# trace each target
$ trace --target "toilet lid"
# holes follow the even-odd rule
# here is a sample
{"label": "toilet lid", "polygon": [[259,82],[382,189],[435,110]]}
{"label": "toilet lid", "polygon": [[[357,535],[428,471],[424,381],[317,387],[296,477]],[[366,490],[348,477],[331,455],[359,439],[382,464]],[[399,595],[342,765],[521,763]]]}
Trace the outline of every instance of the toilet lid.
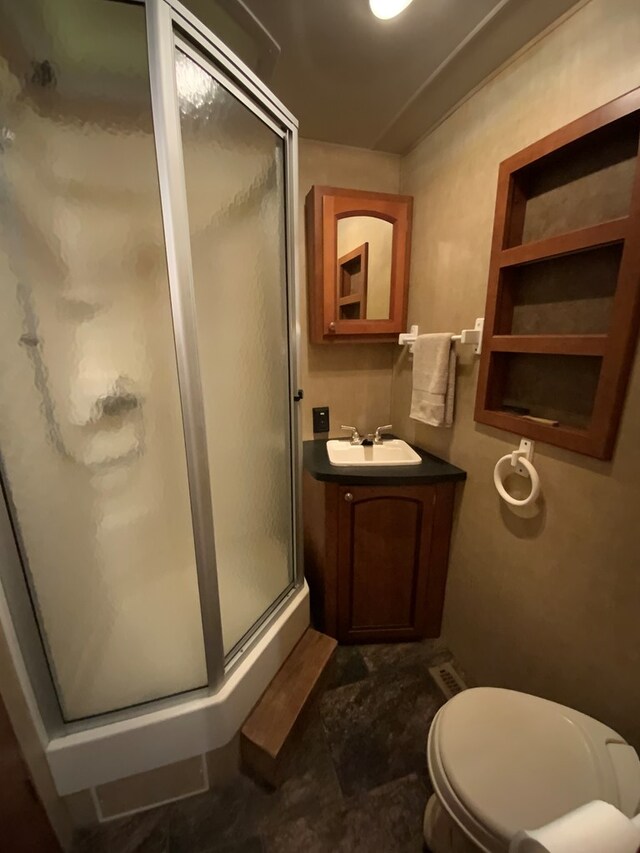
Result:
{"label": "toilet lid", "polygon": [[495,688],[478,688],[460,693],[441,710],[437,724],[436,748],[446,780],[463,806],[494,836],[507,841],[519,830],[537,828],[585,803],[598,799],[616,803],[617,790],[606,748],[607,734],[617,737],[612,730],[576,711],[534,696]]}

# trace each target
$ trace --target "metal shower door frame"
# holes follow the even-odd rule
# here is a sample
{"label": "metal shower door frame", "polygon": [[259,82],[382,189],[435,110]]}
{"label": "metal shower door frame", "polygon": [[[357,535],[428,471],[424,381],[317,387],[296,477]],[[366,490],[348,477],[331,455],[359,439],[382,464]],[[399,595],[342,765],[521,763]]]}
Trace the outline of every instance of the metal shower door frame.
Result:
{"label": "metal shower door frame", "polygon": [[[297,121],[250,69],[177,0],[146,0],[147,30],[151,94],[174,333],[181,398],[199,588],[209,690],[218,689],[226,674],[259,637],[290,593],[303,584],[301,504],[301,445],[298,408],[292,399],[298,386],[299,327],[296,308],[298,303],[295,234],[298,198]],[[284,141],[284,197],[286,299],[289,363],[289,447],[291,456],[292,542],[293,580],[227,656],[225,660],[215,551],[214,518],[211,501],[205,419],[197,342],[195,298],[181,129],[175,74],[175,55],[178,48],[196,62]]]}

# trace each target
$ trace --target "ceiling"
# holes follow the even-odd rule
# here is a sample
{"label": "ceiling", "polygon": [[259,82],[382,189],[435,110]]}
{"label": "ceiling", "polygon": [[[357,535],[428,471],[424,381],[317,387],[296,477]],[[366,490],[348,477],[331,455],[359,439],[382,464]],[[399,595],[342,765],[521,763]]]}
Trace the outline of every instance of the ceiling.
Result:
{"label": "ceiling", "polygon": [[298,118],[302,137],[404,154],[465,95],[539,33],[576,4],[576,0],[416,0],[396,18],[385,22],[372,16],[367,0],[187,0],[186,4],[206,22],[216,5],[251,35],[251,50],[230,32],[220,32],[220,18],[208,24],[248,62]]}

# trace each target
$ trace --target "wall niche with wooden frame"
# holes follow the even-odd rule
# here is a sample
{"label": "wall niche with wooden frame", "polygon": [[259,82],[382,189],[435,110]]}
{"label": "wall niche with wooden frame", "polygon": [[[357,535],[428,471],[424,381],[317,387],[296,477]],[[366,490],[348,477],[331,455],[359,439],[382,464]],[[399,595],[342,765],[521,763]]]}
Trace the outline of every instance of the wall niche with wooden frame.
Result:
{"label": "wall niche with wooden frame", "polygon": [[478,422],[598,458],[609,459],[613,453],[637,341],[640,318],[640,89],[636,89],[575,121],[507,159],[500,165],[481,359],[475,413]]}

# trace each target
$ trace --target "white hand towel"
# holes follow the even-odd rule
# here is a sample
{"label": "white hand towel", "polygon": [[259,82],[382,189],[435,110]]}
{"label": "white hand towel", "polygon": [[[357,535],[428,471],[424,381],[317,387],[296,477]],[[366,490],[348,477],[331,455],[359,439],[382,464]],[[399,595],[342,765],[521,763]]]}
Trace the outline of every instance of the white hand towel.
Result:
{"label": "white hand towel", "polygon": [[453,333],[439,333],[418,336],[413,346],[413,386],[410,417],[426,424],[438,427],[450,427],[453,421],[456,369],[456,355],[451,339]]}

